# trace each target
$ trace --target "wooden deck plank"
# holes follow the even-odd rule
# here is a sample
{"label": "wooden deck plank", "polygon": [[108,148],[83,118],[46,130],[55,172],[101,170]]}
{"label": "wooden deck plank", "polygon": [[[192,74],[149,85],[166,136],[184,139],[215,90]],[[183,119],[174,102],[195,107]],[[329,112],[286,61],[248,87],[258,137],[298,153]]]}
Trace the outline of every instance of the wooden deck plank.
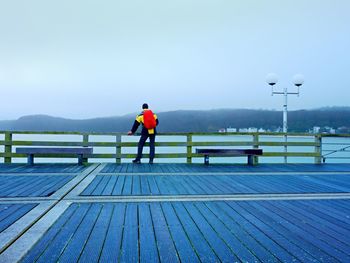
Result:
{"label": "wooden deck plank", "polygon": [[173,206],[169,203],[162,203],[161,206],[169,228],[170,233],[173,238],[174,242],[179,258],[181,262],[185,262],[190,259],[192,263],[193,262],[200,262],[198,256],[187,235],[179,219],[174,210]]}
{"label": "wooden deck plank", "polygon": [[[0,212],[0,233],[6,229],[20,218],[23,216],[37,205],[37,204],[15,204],[11,205],[6,205],[9,207],[6,209],[2,209]],[[1,205],[5,207],[7,206]]]}
{"label": "wooden deck plank", "polygon": [[182,204],[178,203],[174,203],[173,206],[186,232],[186,234],[189,238],[191,243],[195,248],[197,252],[198,256],[202,262],[218,262],[219,259],[212,249],[203,235],[191,218]]}
{"label": "wooden deck plank", "polygon": [[[84,262],[89,259],[95,262],[99,259],[108,262],[138,260],[148,262],[174,262],[183,261],[190,257],[194,262],[205,261],[245,261],[249,262],[260,261],[264,262],[271,261],[323,261],[332,262],[336,260],[347,261],[346,250],[350,245],[344,241],[341,247],[338,243],[326,244],[320,241],[320,235],[326,235],[323,231],[311,232],[309,225],[312,221],[318,226],[319,221],[309,215],[305,216],[305,210],[295,211],[301,202],[324,203],[324,200],[319,201],[288,201],[290,206],[286,206],[286,201],[273,201],[273,205],[266,201],[226,202],[205,202],[137,203],[104,203],[77,205],[73,204],[49,230],[26,257],[24,263],[37,258],[39,262],[62,261],[71,260]],[[342,200],[333,200],[331,206]],[[297,221],[293,222],[291,216],[295,217]],[[293,209],[297,214],[290,214]],[[305,223],[300,220],[310,220]]]}
{"label": "wooden deck plank", "polygon": [[[314,205],[315,202],[309,201],[311,202],[300,201],[299,203],[299,207],[304,210],[309,212],[316,216],[325,218],[326,219],[331,222],[335,221],[336,225],[341,227],[346,230],[350,231],[350,224],[349,220],[350,216],[350,213],[346,213],[346,212],[339,215],[338,210],[333,208],[329,205],[330,206],[325,206],[323,201],[322,204]],[[337,205],[338,209],[342,209],[339,206],[340,201]]]}
{"label": "wooden deck plank", "polygon": [[1,212],[0,217],[0,221],[4,220],[6,218],[15,212],[19,209],[20,209],[21,205],[19,204],[11,204],[7,205],[3,205],[3,207],[5,207]]}
{"label": "wooden deck plank", "polygon": [[121,195],[123,190],[123,187],[125,183],[125,176],[121,175],[123,176],[118,176],[118,179],[113,189],[112,194],[113,195]]}
{"label": "wooden deck plank", "polygon": [[110,176],[110,178],[105,188],[102,192],[101,195],[112,195],[113,189],[117,181],[118,177],[119,176]]}
{"label": "wooden deck plank", "polygon": [[170,263],[175,262],[179,262],[178,254],[174,243],[168,228],[163,212],[159,203],[151,203],[150,207],[156,240],[158,249],[159,257],[161,262],[168,262]]}
{"label": "wooden deck plank", "polygon": [[140,176],[136,175],[137,176],[132,176],[132,195],[141,195],[141,185]]}
{"label": "wooden deck plank", "polygon": [[[320,220],[315,221],[308,218],[308,216],[312,216],[308,213],[304,213],[300,214],[300,213],[294,211],[295,207],[288,206],[288,202],[284,202],[283,205],[286,206],[282,209],[288,213],[292,218],[288,219],[298,225],[305,224],[307,231],[310,235],[318,237],[322,242],[329,244],[338,251],[338,255],[344,260],[345,259],[346,261],[350,260],[350,254],[349,247],[350,243],[346,244],[346,240],[344,244],[341,240],[345,240],[347,235],[349,237],[349,232],[344,230],[344,233],[340,234],[333,231],[333,230],[329,225],[328,227],[323,225],[324,221],[320,224]],[[279,208],[281,204],[273,204]],[[291,209],[285,209],[285,207],[292,208]]]}
{"label": "wooden deck plank", "polygon": [[60,252],[60,254],[56,261],[63,262],[77,262],[83,252],[86,243],[91,233],[97,219],[102,209],[102,204],[92,204],[88,211],[82,219],[81,223],[75,227],[75,231],[71,238],[67,240],[64,248]]}
{"label": "wooden deck plank", "polygon": [[96,176],[94,179],[89,185],[82,193],[82,195],[91,195],[98,185],[99,185],[100,181],[104,178],[101,176]]}
{"label": "wooden deck plank", "polygon": [[239,221],[231,212],[232,210],[224,204],[220,203],[214,203],[210,202],[205,204],[218,218],[223,224],[227,226],[236,237],[247,247],[254,251],[254,255],[259,258],[259,260],[263,262],[274,261],[278,261],[274,254],[269,250],[267,248],[263,243],[259,242],[248,232],[244,226],[244,221]]}
{"label": "wooden deck plank", "polygon": [[251,250],[242,244],[240,240],[232,233],[231,234],[230,229],[219,220],[218,221],[217,215],[210,210],[202,203],[194,203],[194,206],[199,210],[203,217],[205,217],[208,222],[217,234],[221,236],[221,237],[227,244],[239,260],[241,262],[259,262],[259,260],[254,254]]}
{"label": "wooden deck plank", "polygon": [[110,179],[110,176],[101,176],[102,178],[99,182],[95,189],[92,191],[91,195],[101,195],[103,191],[106,187]]}
{"label": "wooden deck plank", "polygon": [[[309,213],[304,213],[305,210],[302,209],[298,206],[293,205],[289,202],[285,201],[284,205],[292,211],[298,214],[303,214],[303,218],[305,223],[308,223],[314,227],[317,226],[317,230],[318,229],[322,231],[326,234],[332,236],[337,239],[341,241],[342,239],[346,239],[348,237],[348,243],[350,246],[350,230],[346,229],[347,227],[344,228],[338,225],[339,220],[333,219],[329,217],[322,213],[319,213],[319,216],[317,216],[312,213],[308,212]],[[349,222],[350,224],[350,219]]]}
{"label": "wooden deck plank", "polygon": [[113,208],[112,216],[107,232],[103,247],[101,251],[100,262],[118,262],[119,257],[121,254],[121,249],[123,230],[123,228],[125,221],[126,204],[120,204],[118,206],[114,205]]}
{"label": "wooden deck plank", "polygon": [[37,262],[47,263],[48,262],[56,262],[70,240],[74,235],[76,229],[80,225],[87,213],[91,206],[90,204],[83,204],[85,205],[80,205],[71,218],[65,225],[65,227],[61,229],[50,243],[48,247],[45,249],[37,260]]}
{"label": "wooden deck plank", "polygon": [[[101,211],[86,242],[84,249],[79,259],[79,262],[98,262],[100,255],[110,223],[112,216],[113,208],[113,204],[102,204]],[[73,261],[69,258],[66,258],[71,262]]]}
{"label": "wooden deck plank", "polygon": [[122,192],[123,195],[131,195],[132,191],[132,178],[131,176],[127,176],[126,175],[125,180]]}
{"label": "wooden deck plank", "polygon": [[141,194],[144,195],[151,195],[150,184],[149,186],[148,178],[145,176],[140,176],[140,180]]}
{"label": "wooden deck plank", "polygon": [[155,179],[156,178],[152,176],[148,176],[146,177],[150,188],[150,194],[153,195],[160,195],[160,191],[157,183]]}
{"label": "wooden deck plank", "polygon": [[[316,183],[312,179],[313,175],[306,176],[280,175],[266,175],[262,176],[256,175],[226,175],[222,176],[204,175],[191,175],[187,176],[179,175],[129,175],[98,175],[92,182],[87,189],[83,191],[82,195],[108,195],[103,192],[106,187],[111,188],[113,187],[115,191],[112,192],[108,191],[110,195],[120,195],[119,189],[121,185],[120,176],[125,176],[125,181],[123,185],[121,195],[138,195],[142,194],[147,195],[155,194],[166,195],[172,195],[205,194],[209,195],[222,194],[243,194],[266,193],[335,193],[350,192],[350,187],[341,189],[337,188],[332,188],[316,179]],[[112,176],[119,178],[108,183]],[[151,188],[142,193],[144,187],[149,187]],[[140,179],[146,176],[148,180]],[[156,191],[155,183],[159,187]],[[350,173],[348,176],[350,178]]]}
{"label": "wooden deck plank", "polygon": [[192,219],[200,230],[210,246],[218,257],[221,262],[237,262],[239,261],[237,257],[224,241],[220,238],[218,234],[212,227],[198,210],[192,203],[184,203],[183,205]]}
{"label": "wooden deck plank", "polygon": [[272,240],[255,225],[250,222],[245,218],[246,214],[243,214],[244,211],[238,207],[236,203],[230,202],[225,202],[225,204],[231,213],[240,221],[245,222],[244,226],[243,226],[249,234],[255,238],[256,240],[264,245],[273,255],[281,261],[284,262],[292,262],[294,258],[293,257],[289,252],[278,243],[277,243]]}
{"label": "wooden deck plank", "polygon": [[128,204],[126,208],[126,212],[125,219],[123,234],[121,254],[120,258],[120,262],[139,262],[139,247],[138,224],[138,208],[137,204]]}
{"label": "wooden deck plank", "polygon": [[254,202],[249,202],[249,206],[253,207],[256,214],[260,218],[269,223],[271,227],[300,247],[303,251],[307,252],[310,256],[314,257],[317,261],[319,260],[331,262],[335,260],[332,256],[326,253],[321,249],[317,246],[305,239],[303,234],[298,233],[301,231],[295,231],[292,224],[286,220],[278,214],[274,213],[262,206],[258,203]]}
{"label": "wooden deck plank", "polygon": [[[277,213],[283,217],[286,220],[291,223],[289,226],[294,232],[301,236],[303,236],[303,238],[317,247],[318,247],[333,257],[329,260],[335,260],[344,261],[345,257],[347,257],[345,254],[339,251],[326,242],[320,239],[320,236],[315,236],[311,234],[308,228],[303,226],[299,221],[293,218],[292,219],[290,214],[284,209],[280,209],[274,206],[272,202],[266,202],[266,204],[269,204],[268,209],[272,212]],[[261,204],[265,207],[265,202]]]}
{"label": "wooden deck plank", "polygon": [[150,210],[149,204],[139,204],[139,227],[140,235],[139,239],[140,245],[140,262],[160,262],[156,241],[155,236],[155,232],[153,223]]}
{"label": "wooden deck plank", "polygon": [[38,242],[29,252],[24,258],[22,261],[24,263],[29,263],[36,262],[37,260],[46,249],[50,246],[52,241],[57,235],[60,231],[75,214],[78,210],[79,206],[76,204],[72,204],[66,211],[45,234]]}
{"label": "wooden deck plank", "polygon": [[[350,193],[350,173],[335,173],[346,169],[350,166],[334,167],[318,167],[307,165],[264,165],[257,167],[249,167],[230,165],[215,165],[207,167],[203,165],[163,164],[148,165],[150,164],[107,165],[106,173],[99,172],[103,166],[88,178],[83,185],[87,186],[79,197],[79,190],[68,196],[63,196],[62,202],[74,202],[57,220],[27,254],[23,262],[53,262],[59,260],[115,262],[124,261],[184,262],[188,257],[193,258],[193,262],[210,261],[263,261],[309,261],[350,261],[350,211],[349,200],[321,200],[323,198],[349,198],[346,193]],[[74,179],[78,174],[64,174],[72,171],[73,167],[61,165],[52,167],[52,173],[48,164],[44,166],[26,167],[20,166],[10,169],[11,175],[0,172],[0,192],[8,195],[0,201],[13,205],[18,195],[25,195],[20,199],[23,204],[6,212],[4,204],[0,203],[0,235],[1,228],[17,218],[27,210],[22,207],[28,198],[52,194],[52,189],[61,188],[65,183],[65,178]],[[288,195],[278,195],[287,200],[260,201],[271,193],[292,194],[297,198],[308,198],[300,193],[317,193],[312,197],[320,200],[288,200]],[[236,193],[240,196],[257,196],[256,200],[224,201],[226,197],[234,197]],[[128,174],[108,173],[125,170]],[[328,174],[318,174],[314,171],[328,171]],[[56,202],[53,197],[40,199]],[[163,172],[159,175],[149,173],[154,171]],[[118,197],[108,198],[109,195],[125,195]],[[266,174],[257,174],[256,171],[264,171]],[[30,205],[36,205],[33,198]],[[29,176],[24,173],[36,173]],[[335,193],[344,193],[341,197]],[[244,175],[243,170],[250,173]],[[50,174],[45,175],[44,170]]]}
{"label": "wooden deck plank", "polygon": [[246,213],[242,213],[247,220],[254,225],[258,227],[260,231],[261,231],[270,238],[274,242],[278,244],[289,253],[293,257],[294,261],[307,262],[313,262],[318,260],[314,257],[308,252],[303,250],[302,246],[298,246],[298,242],[293,242],[293,239],[289,238],[285,236],[274,227],[274,225],[270,225],[270,220],[263,213],[259,213],[259,209],[256,209],[256,207],[249,206],[247,202],[243,203],[237,203],[237,205],[243,209]]}
{"label": "wooden deck plank", "polygon": [[0,183],[3,186],[0,191],[0,197],[14,197],[47,196],[56,191],[61,187],[74,178],[73,176],[58,175],[56,176],[47,176],[49,177],[41,176],[33,176],[29,177],[25,176],[0,176]]}

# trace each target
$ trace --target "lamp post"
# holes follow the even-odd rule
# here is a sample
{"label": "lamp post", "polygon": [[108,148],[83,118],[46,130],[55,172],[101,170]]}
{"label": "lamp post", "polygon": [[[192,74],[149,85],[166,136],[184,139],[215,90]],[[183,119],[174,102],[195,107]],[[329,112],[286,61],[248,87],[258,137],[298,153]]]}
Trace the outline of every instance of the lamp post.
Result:
{"label": "lamp post", "polygon": [[[272,73],[268,74],[266,78],[266,82],[271,86],[271,95],[283,95],[284,97],[283,112],[283,129],[285,145],[284,148],[286,154],[287,152],[287,141],[288,123],[287,119],[288,105],[288,95],[295,95],[299,96],[300,92],[300,88],[303,83],[304,83],[304,79],[303,75],[299,74],[296,74],[293,78],[293,82],[296,87],[297,87],[297,91],[292,92],[288,92],[288,91],[287,87],[284,87],[283,91],[275,91],[274,88],[278,81],[278,77],[276,74]],[[287,157],[285,154],[284,161],[286,164],[287,162]]]}

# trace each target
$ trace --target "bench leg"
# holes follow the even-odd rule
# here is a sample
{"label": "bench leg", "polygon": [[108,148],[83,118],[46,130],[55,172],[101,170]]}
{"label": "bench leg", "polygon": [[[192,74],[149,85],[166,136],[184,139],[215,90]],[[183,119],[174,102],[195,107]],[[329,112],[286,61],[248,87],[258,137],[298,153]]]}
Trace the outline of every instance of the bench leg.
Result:
{"label": "bench leg", "polygon": [[29,165],[33,165],[34,163],[34,155],[32,154],[28,154],[27,159],[27,164]]}
{"label": "bench leg", "polygon": [[252,155],[248,155],[248,165],[254,165],[254,156]]}
{"label": "bench leg", "polygon": [[204,161],[205,165],[209,165],[209,155],[205,155],[204,157]]}
{"label": "bench leg", "polygon": [[79,165],[83,165],[83,155],[82,154],[78,154],[78,163]]}

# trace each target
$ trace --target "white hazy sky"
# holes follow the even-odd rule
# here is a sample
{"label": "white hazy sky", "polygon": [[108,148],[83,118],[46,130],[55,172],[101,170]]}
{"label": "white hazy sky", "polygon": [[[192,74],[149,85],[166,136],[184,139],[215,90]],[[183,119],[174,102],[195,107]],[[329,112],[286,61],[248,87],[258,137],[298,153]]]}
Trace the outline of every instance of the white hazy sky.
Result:
{"label": "white hazy sky", "polygon": [[350,60],[350,0],[147,0],[61,0],[57,1],[37,0],[0,0],[0,119],[11,119],[30,114],[45,114],[73,118],[84,118],[120,115],[139,111],[142,103],[147,101],[156,112],[181,109],[244,108],[282,109],[282,96],[271,97],[270,90],[264,79],[271,71],[279,75],[279,88],[287,87],[293,89],[292,79],[294,74],[301,73],[306,77],[299,97],[289,96],[289,110],[304,109],[328,106],[349,106]]}

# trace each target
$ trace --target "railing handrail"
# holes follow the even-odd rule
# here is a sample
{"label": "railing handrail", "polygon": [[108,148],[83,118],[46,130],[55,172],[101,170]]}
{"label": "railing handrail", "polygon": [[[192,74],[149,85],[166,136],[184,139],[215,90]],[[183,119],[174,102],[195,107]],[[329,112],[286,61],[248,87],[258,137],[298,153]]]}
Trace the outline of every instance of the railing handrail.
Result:
{"label": "railing handrail", "polygon": [[[272,136],[286,136],[284,135],[292,136],[296,136],[300,137],[302,136],[309,137],[313,137],[317,134],[305,133],[300,133],[292,132],[288,133],[276,132],[226,132],[222,133],[218,132],[158,132],[157,135],[164,136],[185,136],[190,135],[201,136],[212,135],[216,136],[239,135],[256,135],[265,136],[263,135]],[[0,134],[10,133],[13,134],[48,134],[53,135],[58,134],[81,135],[87,134],[90,135],[109,135],[113,136],[118,135],[127,135],[127,132],[100,132],[78,131],[22,131],[24,130],[19,131],[13,130],[0,130]]]}
{"label": "railing handrail", "polygon": [[[157,154],[155,158],[186,158],[188,163],[192,163],[192,158],[200,157],[194,153],[194,147],[238,146],[255,148],[264,147],[292,147],[296,146],[305,147],[309,147],[307,151],[289,152],[278,151],[269,148],[269,151],[265,151],[263,157],[282,157],[287,156],[314,157],[316,163],[320,163],[322,159],[322,138],[327,137],[340,137],[349,138],[350,134],[322,134],[300,133],[264,132],[231,132],[227,133],[213,132],[159,132],[158,136],[178,136],[185,137],[179,141],[172,141],[171,138],[167,141],[156,142],[156,147],[184,147],[185,149],[183,153],[166,152]],[[137,142],[132,142],[124,141],[120,138],[126,138],[128,134],[120,132],[102,132],[68,131],[9,131],[0,131],[0,134],[5,134],[4,139],[0,139],[0,145],[4,146],[4,151],[0,153],[0,157],[4,157],[5,162],[11,162],[11,158],[24,157],[23,155],[12,152],[13,147],[24,146],[62,146],[60,147],[77,146],[108,147],[115,148],[115,153],[110,153],[106,152],[93,154],[90,158],[115,158],[116,162],[120,162],[122,158],[134,158],[136,154],[122,153],[122,148],[137,147]],[[40,140],[28,140],[20,138],[16,138],[16,135],[73,135],[82,136],[82,139],[72,140],[66,141],[57,139],[53,140],[43,138]],[[197,139],[206,136],[235,136],[242,139],[245,136],[249,136],[248,140],[244,139],[238,140],[223,141],[211,140],[203,140]],[[106,140],[104,141],[95,141],[90,138],[94,136],[111,136],[115,137],[115,141]],[[291,138],[298,138],[301,140],[277,141],[273,141],[277,137],[286,137]],[[302,139],[306,139],[311,141],[302,141]],[[54,155],[49,155],[46,157],[54,157]],[[271,140],[265,138],[271,137]],[[69,157],[68,155],[63,157]]]}

